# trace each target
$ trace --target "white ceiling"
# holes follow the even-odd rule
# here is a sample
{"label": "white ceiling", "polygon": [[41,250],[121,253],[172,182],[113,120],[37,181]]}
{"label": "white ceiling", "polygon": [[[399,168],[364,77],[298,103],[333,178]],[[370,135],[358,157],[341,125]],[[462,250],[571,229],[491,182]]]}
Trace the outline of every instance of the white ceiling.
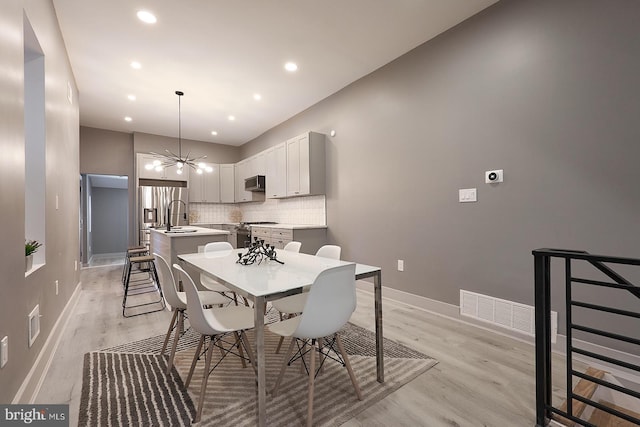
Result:
{"label": "white ceiling", "polygon": [[[178,136],[178,98],[174,91],[182,90],[182,138],[234,145],[241,145],[492,4],[497,0],[189,0],[53,0],[79,91],[80,123],[86,126],[129,132],[142,132],[170,136]],[[158,20],[156,24],[144,24],[136,18],[136,11],[145,9],[153,12]],[[300,68],[294,73],[285,72],[283,64],[294,60]],[[129,64],[134,60],[143,64],[140,70],[133,70]],[[262,100],[254,101],[253,93],[261,93]],[[127,94],[136,94],[135,102],[127,100]],[[131,122],[124,122],[125,115],[133,118]],[[227,119],[230,114],[237,118],[232,122]]]}

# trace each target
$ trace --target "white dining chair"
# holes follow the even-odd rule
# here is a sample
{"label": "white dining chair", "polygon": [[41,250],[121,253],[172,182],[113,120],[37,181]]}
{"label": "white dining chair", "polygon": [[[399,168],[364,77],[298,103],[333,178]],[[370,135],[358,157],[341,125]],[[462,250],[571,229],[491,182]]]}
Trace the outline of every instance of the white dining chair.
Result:
{"label": "white dining chair", "polygon": [[339,260],[341,255],[341,247],[336,245],[324,245],[318,249],[315,255],[319,257],[323,257],[326,258]]}
{"label": "white dining chair", "polygon": [[[200,275],[200,282],[206,289],[217,292],[234,301],[235,305],[238,305],[237,298],[237,294],[225,286],[214,279],[201,273]],[[204,253],[209,253],[225,251],[233,251],[233,246],[228,242],[209,242],[204,247]]]}
{"label": "white dining chair", "polygon": [[[241,357],[243,367],[247,366],[244,359],[249,359],[255,373],[256,369],[255,358],[245,331],[254,327],[254,314],[253,309],[245,306],[228,306],[221,308],[203,309],[203,302],[194,282],[187,272],[182,269],[178,264],[173,264],[174,269],[178,271],[182,278],[187,298],[187,313],[191,327],[201,335],[184,387],[188,388],[193,375],[196,364],[201,355],[205,353],[205,362],[196,417],[194,423],[200,422],[205,393],[209,376],[220,361],[211,369],[211,364],[214,348],[219,348],[221,352],[221,360],[230,354]],[[230,333],[235,337],[232,341],[227,340]],[[210,340],[207,348],[206,343],[207,336]]]}
{"label": "white dining chair", "polygon": [[284,251],[293,252],[299,253],[302,243],[297,241],[289,241],[283,248]]}
{"label": "white dining chair", "polygon": [[[301,312],[305,305],[308,294],[308,289],[304,289],[301,293],[278,299],[271,302],[272,307],[278,310],[281,320],[286,317],[291,317]],[[341,247],[334,245],[324,245],[318,249],[315,256],[339,260],[341,253]],[[283,342],[283,338],[281,338],[276,348],[276,353],[279,353]]]}
{"label": "white dining chair", "polygon": [[[268,325],[270,331],[282,337],[291,337],[291,342],[283,359],[279,375],[271,392],[271,396],[276,396],[284,375],[286,367],[296,360],[303,358],[309,343],[311,350],[308,372],[308,397],[307,426],[312,426],[314,390],[316,371],[316,351],[320,360],[319,367],[328,359],[338,360],[347,370],[358,399],[362,401],[362,394],[346,353],[338,331],[347,323],[356,307],[355,278],[355,264],[347,264],[322,271],[317,277],[311,287],[301,315]],[[291,355],[296,340],[304,342],[298,344],[296,354]]]}
{"label": "white dining chair", "polygon": [[[185,292],[182,292],[177,289],[175,278],[171,270],[167,261],[157,253],[153,253],[159,278],[164,290],[164,297],[167,303],[174,312],[161,350],[161,356],[165,353],[172,331],[175,331],[173,342],[170,350],[167,368],[167,373],[171,372],[178,342],[185,330],[184,325],[184,313],[187,308],[187,298]],[[224,305],[228,303],[228,298],[216,292],[208,291],[199,291],[200,297],[203,305],[207,307]]]}

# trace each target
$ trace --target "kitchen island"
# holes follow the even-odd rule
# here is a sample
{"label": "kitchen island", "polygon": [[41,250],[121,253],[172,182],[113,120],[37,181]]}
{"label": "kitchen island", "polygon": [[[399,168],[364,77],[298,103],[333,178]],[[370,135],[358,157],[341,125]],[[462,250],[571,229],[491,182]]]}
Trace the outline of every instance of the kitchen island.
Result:
{"label": "kitchen island", "polygon": [[[150,244],[150,254],[157,253],[167,260],[171,265],[178,262],[178,255],[198,252],[205,245],[211,242],[228,241],[229,231],[192,226],[174,226],[169,232],[164,228],[151,229]],[[195,270],[191,271],[187,270],[196,284],[199,284],[199,275]]]}

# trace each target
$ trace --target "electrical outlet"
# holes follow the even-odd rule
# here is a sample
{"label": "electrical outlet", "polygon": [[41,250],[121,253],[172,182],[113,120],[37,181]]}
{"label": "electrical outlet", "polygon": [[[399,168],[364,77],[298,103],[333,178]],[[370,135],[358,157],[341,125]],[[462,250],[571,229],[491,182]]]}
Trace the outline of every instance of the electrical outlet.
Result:
{"label": "electrical outlet", "polygon": [[57,296],[59,292],[59,281],[57,280],[55,280],[55,290]]}
{"label": "electrical outlet", "polygon": [[0,368],[2,368],[7,364],[8,360],[8,336],[6,336],[0,340]]}
{"label": "electrical outlet", "polygon": [[397,263],[397,267],[398,271],[404,271],[404,260],[398,260]]}

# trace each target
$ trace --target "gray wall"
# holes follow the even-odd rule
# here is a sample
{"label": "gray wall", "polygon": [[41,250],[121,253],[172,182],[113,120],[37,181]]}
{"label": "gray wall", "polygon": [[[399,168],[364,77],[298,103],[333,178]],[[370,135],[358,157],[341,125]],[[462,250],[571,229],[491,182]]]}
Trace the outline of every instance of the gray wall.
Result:
{"label": "gray wall", "polygon": [[[127,176],[129,188],[129,206],[134,206],[136,185],[135,180],[133,141],[133,135],[126,133],[81,126],[80,131],[80,174],[97,174]],[[128,229],[128,240],[132,245],[136,238],[134,228],[130,225]],[[135,217],[133,210],[129,210],[129,223],[133,224]],[[91,253],[86,255],[90,257]]]}
{"label": "gray wall", "polygon": [[93,244],[92,249],[93,255],[125,252],[128,245],[127,233],[128,229],[128,191],[124,189],[93,187],[92,194],[92,238]]}
{"label": "gray wall", "polygon": [[[387,286],[457,306],[460,288],[533,305],[533,249],[543,247],[582,249],[596,253],[640,258],[638,235],[640,227],[640,167],[640,119],[640,2],[629,0],[606,1],[592,0],[504,0],[340,91],[242,147],[242,158],[308,130],[326,133],[335,128],[336,137],[327,137],[327,213],[330,241],[343,247],[343,258],[381,266]],[[505,169],[505,183],[493,186],[484,183],[484,170]],[[476,187],[478,192],[478,203],[458,203],[458,189]],[[638,301],[625,294],[616,299],[610,291],[607,297],[629,308]],[[405,272],[396,271],[397,259],[405,259]]]}
{"label": "gray wall", "polygon": [[[0,403],[10,403],[40,353],[55,323],[79,282],[79,272],[73,268],[79,257],[79,172],[78,93],[51,0],[14,0],[2,3],[0,49],[0,92],[2,96],[0,104],[0,222],[3,226],[0,265],[0,337],[9,336],[9,363],[0,370]],[[46,254],[46,265],[28,276],[24,276],[25,204],[24,68],[23,13],[28,17],[45,56],[46,176],[45,212],[46,222]],[[36,304],[40,304],[41,332],[32,347],[28,347],[28,315]],[[67,100],[67,83],[71,86],[73,93],[73,104]],[[59,280],[59,295],[55,294],[55,280]],[[55,205],[57,195],[59,200],[59,210]]]}

